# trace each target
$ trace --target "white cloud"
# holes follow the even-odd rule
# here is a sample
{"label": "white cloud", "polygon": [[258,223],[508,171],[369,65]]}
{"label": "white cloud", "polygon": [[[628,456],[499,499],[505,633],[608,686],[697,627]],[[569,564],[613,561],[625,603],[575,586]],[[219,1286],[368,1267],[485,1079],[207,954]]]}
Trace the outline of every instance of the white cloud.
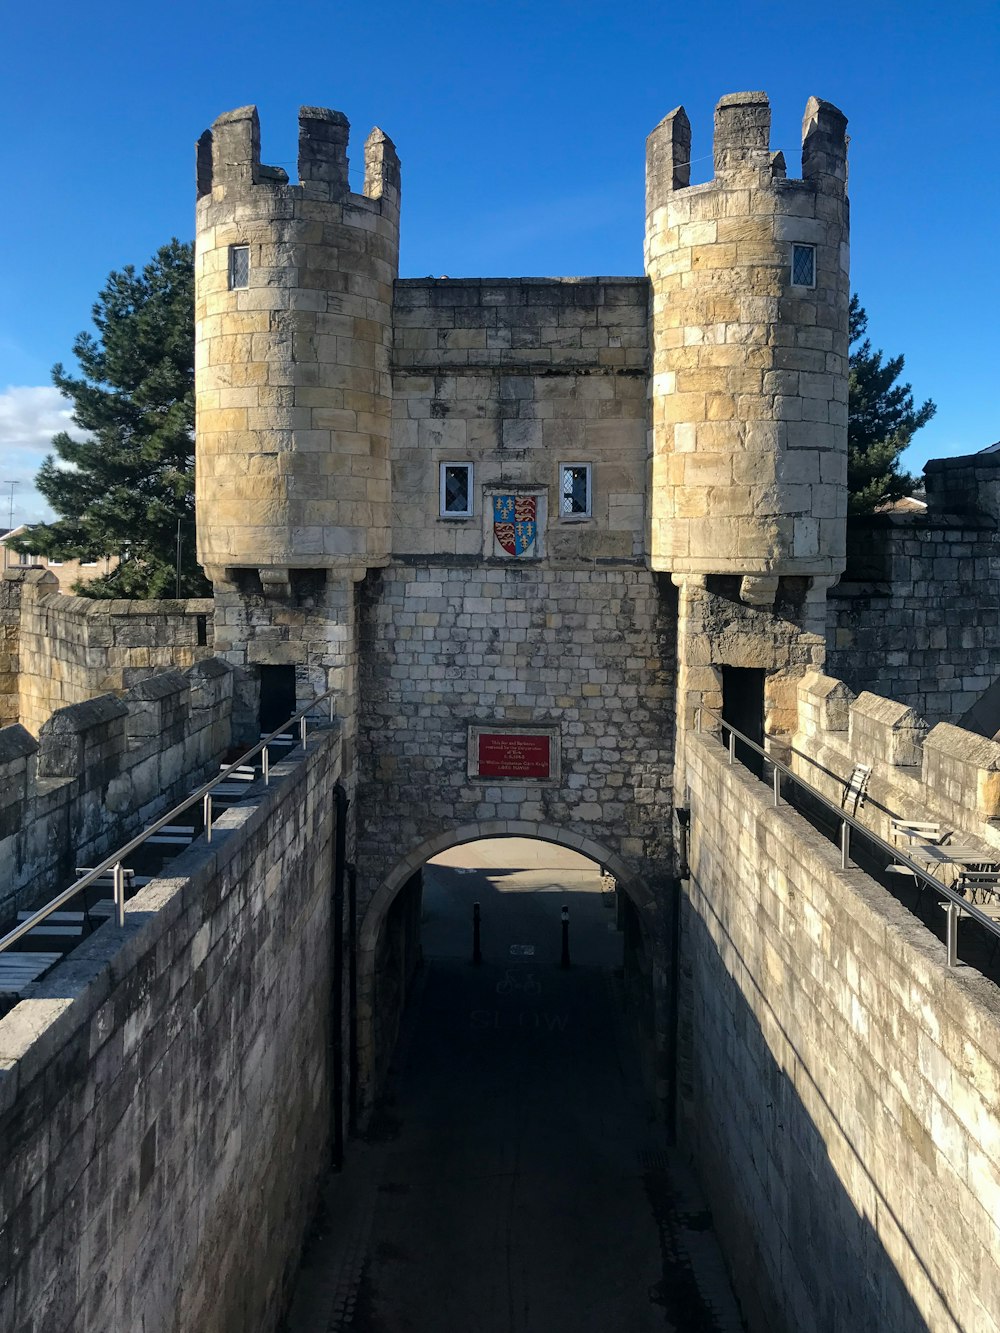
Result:
{"label": "white cloud", "polygon": [[71,419],[72,404],[53,386],[9,386],[0,396],[0,526],[8,526],[10,483],[14,481],[14,524],[41,521],[53,517],[52,511],[34,487],[34,479],[42,460],[51,450],[51,438],[60,431],[67,431],[76,438],[83,438],[86,433],[73,426]]}

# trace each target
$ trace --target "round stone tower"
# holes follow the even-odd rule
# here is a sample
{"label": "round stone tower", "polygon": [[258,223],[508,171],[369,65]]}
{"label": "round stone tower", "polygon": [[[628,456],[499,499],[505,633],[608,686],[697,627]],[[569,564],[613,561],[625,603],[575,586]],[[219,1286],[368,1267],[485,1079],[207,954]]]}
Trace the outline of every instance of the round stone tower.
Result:
{"label": "round stone tower", "polygon": [[786,179],[783,155],[769,151],[770,109],[765,93],[730,94],[719,102],[715,112],[714,180],[690,187],[691,132],[683,107],[666,116],[647,139],[646,269],[652,286],[652,476],[650,554],[653,567],[680,576],[740,575],[742,600],[759,605],[773,603],[781,577],[835,580],[845,565],[849,286],[845,116],[829,103],[810,98],[803,123],[802,179]]}
{"label": "round stone tower", "polygon": [[388,558],[391,309],[398,259],[400,176],[396,149],[379,129],[366,141],[364,193],[351,193],[348,172],[348,121],[340,112],[306,107],[299,114],[299,184],[290,185],[285,170],[261,165],[257,108],[244,107],[221,116],[198,143],[196,268],[197,504],[199,558],[213,582],[277,600],[293,598],[296,571],[340,570],[353,577]]}

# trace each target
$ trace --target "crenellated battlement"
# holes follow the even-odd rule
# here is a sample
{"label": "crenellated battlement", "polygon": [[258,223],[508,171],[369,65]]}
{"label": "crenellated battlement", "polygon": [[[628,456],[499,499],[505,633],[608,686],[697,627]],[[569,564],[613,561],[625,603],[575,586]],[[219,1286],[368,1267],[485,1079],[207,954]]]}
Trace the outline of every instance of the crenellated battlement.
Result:
{"label": "crenellated battlement", "polygon": [[264,165],[261,160],[259,117],[255,106],[249,105],[221,114],[196,143],[197,199],[224,198],[229,194],[251,191],[256,187],[283,188],[320,200],[380,203],[384,201],[398,210],[400,186],[400,162],[393,142],[378,126],[371,131],[364,145],[365,174],[362,194],[350,191],[348,147],[351,124],[342,112],[325,108],[304,106],[299,109],[298,184],[291,185],[285,168]]}
{"label": "crenellated battlement", "polygon": [[[715,109],[713,150],[715,181],[720,184],[749,172],[755,175],[758,183],[787,180],[784,153],[770,151],[771,108],[766,92],[753,91],[728,94],[720,99]],[[788,186],[807,183],[825,191],[843,193],[847,179],[847,118],[831,103],[813,96],[808,99],[802,126],[802,179],[787,179]],[[679,106],[660,122],[647,138],[647,205],[649,209],[661,200],[663,192],[690,188],[691,126],[684,108]]]}

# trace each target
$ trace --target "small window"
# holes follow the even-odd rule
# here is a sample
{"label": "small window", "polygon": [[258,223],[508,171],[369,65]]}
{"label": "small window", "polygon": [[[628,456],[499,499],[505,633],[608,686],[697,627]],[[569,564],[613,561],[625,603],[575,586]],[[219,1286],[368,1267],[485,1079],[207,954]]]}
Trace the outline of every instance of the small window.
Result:
{"label": "small window", "polygon": [[589,517],[592,511],[591,494],[591,466],[587,464],[561,464],[560,469],[560,517],[565,518],[580,518]]}
{"label": "small window", "polygon": [[89,567],[95,567],[99,564],[97,560],[80,560],[80,568]]}
{"label": "small window", "polygon": [[64,561],[50,558],[47,562],[49,567],[61,567]]}
{"label": "small window", "polygon": [[473,465],[469,463],[441,463],[440,468],[440,516],[445,517],[471,517],[473,513]]}
{"label": "small window", "polygon": [[243,245],[231,245],[229,249],[229,289],[246,289],[249,284],[249,246]]}
{"label": "small window", "polygon": [[794,244],[792,248],[792,285],[813,288],[816,282],[815,253],[815,247],[811,245]]}

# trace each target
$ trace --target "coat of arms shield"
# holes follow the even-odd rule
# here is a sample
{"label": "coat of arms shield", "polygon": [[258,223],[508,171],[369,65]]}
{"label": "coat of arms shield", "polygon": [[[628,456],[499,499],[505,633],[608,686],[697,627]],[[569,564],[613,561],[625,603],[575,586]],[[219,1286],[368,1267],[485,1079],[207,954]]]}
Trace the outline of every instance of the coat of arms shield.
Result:
{"label": "coat of arms shield", "polygon": [[494,495],[493,502],[494,533],[499,546],[511,556],[521,556],[528,552],[535,543],[537,535],[537,498],[533,496]]}

